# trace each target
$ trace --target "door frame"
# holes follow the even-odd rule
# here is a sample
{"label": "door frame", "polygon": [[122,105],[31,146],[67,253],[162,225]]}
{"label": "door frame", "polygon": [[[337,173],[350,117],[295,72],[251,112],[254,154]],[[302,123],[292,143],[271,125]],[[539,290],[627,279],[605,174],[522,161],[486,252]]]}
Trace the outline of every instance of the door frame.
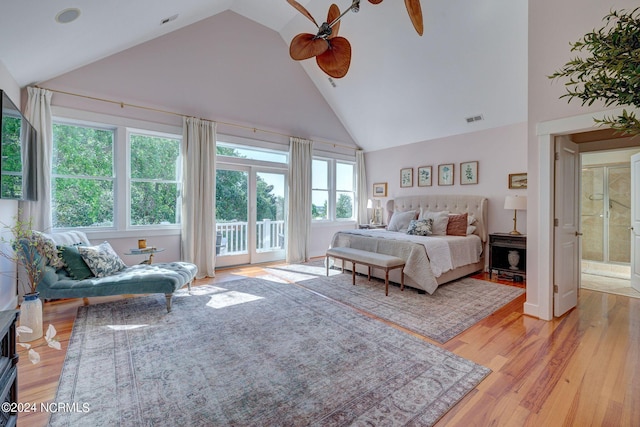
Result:
{"label": "door frame", "polygon": [[[537,123],[535,135],[538,143],[538,161],[537,192],[538,207],[537,228],[538,232],[537,263],[527,259],[528,266],[536,265],[537,281],[537,287],[527,288],[527,301],[524,305],[524,313],[545,320],[553,320],[553,288],[554,270],[553,266],[554,248],[554,208],[555,186],[554,180],[555,146],[555,137],[585,131],[596,130],[597,126],[593,119],[604,119],[605,117],[622,115],[623,107],[610,110],[584,114],[576,116]],[[638,114],[638,110],[633,110]]]}

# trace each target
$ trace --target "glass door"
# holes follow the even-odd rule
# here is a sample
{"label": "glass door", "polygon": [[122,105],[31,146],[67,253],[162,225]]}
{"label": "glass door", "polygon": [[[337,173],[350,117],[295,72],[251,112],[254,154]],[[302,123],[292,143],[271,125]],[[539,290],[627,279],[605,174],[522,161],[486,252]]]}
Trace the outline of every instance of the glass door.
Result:
{"label": "glass door", "polygon": [[285,259],[285,243],[286,179],[286,172],[250,166],[232,165],[219,166],[216,172],[216,267],[273,261]]}
{"label": "glass door", "polygon": [[286,173],[281,171],[254,170],[255,178],[252,183],[255,187],[255,217],[254,221],[255,227],[255,244],[252,256],[252,263],[285,259],[285,210],[287,205],[286,200]]}
{"label": "glass door", "polygon": [[216,175],[216,266],[226,266],[250,263],[250,256],[248,244],[249,238],[249,186],[250,168],[238,166],[217,167]]}

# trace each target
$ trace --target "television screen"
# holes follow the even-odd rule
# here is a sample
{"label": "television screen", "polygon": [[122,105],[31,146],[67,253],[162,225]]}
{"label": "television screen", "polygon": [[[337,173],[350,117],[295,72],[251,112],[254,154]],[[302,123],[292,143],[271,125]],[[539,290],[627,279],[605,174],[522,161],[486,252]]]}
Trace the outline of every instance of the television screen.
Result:
{"label": "television screen", "polygon": [[0,90],[1,96],[1,101],[0,154],[0,199],[36,200],[36,155],[37,133],[31,124],[23,117],[21,113],[4,91]]}

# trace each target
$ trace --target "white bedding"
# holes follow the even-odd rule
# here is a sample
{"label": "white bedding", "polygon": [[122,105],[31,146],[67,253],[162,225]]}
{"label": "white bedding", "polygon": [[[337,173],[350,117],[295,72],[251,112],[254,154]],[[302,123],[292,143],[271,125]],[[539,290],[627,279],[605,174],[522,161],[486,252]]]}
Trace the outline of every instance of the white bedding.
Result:
{"label": "white bedding", "polygon": [[[422,245],[425,249],[426,255],[420,256],[413,251],[403,249],[394,254],[406,260],[405,273],[411,277],[424,289],[431,293],[437,288],[436,278],[445,273],[458,267],[478,262],[481,258],[483,245],[480,237],[476,235],[462,236],[415,236],[400,232],[375,229],[364,229],[362,230],[348,230],[337,233],[334,237],[332,246],[352,246],[347,235],[378,238],[396,242],[396,246],[401,245],[405,242]],[[377,247],[361,247],[360,249],[378,251]],[[362,245],[360,240],[357,244]]]}

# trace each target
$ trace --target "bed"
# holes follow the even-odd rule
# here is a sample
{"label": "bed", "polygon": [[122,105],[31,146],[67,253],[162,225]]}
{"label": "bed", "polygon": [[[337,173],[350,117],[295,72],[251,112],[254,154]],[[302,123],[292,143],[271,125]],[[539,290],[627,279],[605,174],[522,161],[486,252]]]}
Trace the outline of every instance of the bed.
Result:
{"label": "bed", "polygon": [[[395,256],[405,260],[405,285],[431,293],[440,285],[485,269],[485,249],[487,238],[487,198],[473,195],[426,195],[400,197],[388,201],[386,205],[389,229],[396,228],[399,219],[404,218],[422,219],[426,218],[445,217],[452,220],[452,224],[461,220],[471,218],[465,233],[458,232],[457,235],[443,235],[440,227],[437,234],[425,237],[407,234],[406,230],[394,231],[378,229],[369,229],[347,230],[336,233],[333,237],[331,247],[350,247]],[[400,283],[400,270],[390,271],[390,281]],[[366,274],[367,270],[365,266],[356,266],[356,271]],[[382,278],[379,272],[373,270],[372,275]],[[340,261],[336,260],[336,265],[341,266]],[[351,263],[345,263],[345,268],[349,267]]]}

